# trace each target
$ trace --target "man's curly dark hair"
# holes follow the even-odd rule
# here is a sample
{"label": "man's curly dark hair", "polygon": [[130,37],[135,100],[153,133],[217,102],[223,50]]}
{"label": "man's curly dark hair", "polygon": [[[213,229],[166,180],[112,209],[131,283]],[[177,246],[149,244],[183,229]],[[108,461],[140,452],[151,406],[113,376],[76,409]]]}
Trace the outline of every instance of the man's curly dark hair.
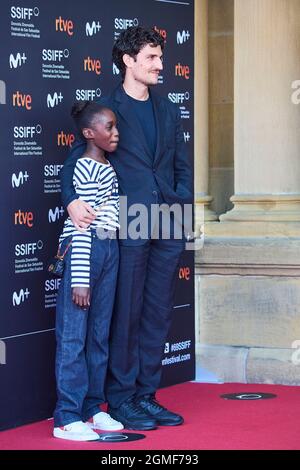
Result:
{"label": "man's curly dark hair", "polygon": [[153,28],[145,28],[138,26],[133,26],[135,27],[130,27],[121,33],[114,45],[112,52],[112,59],[115,64],[119,69],[121,73],[123,78],[125,77],[126,69],[123,59],[123,55],[126,54],[134,58],[140,52],[142,48],[149,44],[154,47],[161,46],[162,51],[164,47],[164,40],[160,33]]}

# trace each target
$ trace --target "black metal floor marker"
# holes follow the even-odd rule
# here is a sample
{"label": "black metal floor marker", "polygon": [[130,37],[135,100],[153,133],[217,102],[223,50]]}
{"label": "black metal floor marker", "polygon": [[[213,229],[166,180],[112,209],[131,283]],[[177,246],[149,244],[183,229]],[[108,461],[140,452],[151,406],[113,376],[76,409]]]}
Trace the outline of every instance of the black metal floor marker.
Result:
{"label": "black metal floor marker", "polygon": [[220,396],[221,398],[229,400],[257,400],[275,398],[278,396],[276,395],[271,393],[251,392],[252,393],[246,392],[242,392],[238,393],[224,394]]}
{"label": "black metal floor marker", "polygon": [[115,443],[126,442],[134,441],[144,439],[146,436],[144,434],[134,433],[119,433],[113,432],[115,433],[100,433],[99,436],[99,440],[97,441],[92,441],[95,442],[103,442],[107,443],[108,442],[112,443],[115,442]]}

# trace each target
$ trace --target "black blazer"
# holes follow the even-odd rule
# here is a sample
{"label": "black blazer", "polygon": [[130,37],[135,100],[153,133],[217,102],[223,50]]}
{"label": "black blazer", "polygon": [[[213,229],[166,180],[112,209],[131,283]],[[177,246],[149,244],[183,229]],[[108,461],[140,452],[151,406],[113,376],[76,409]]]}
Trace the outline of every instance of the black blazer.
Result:
{"label": "black blazer", "polygon": [[[156,122],[157,142],[156,152],[154,158],[149,148],[143,131],[121,83],[109,96],[100,100],[100,104],[113,110],[116,114],[120,140],[117,150],[113,153],[107,155],[117,174],[119,183],[120,195],[126,195],[128,207],[137,203],[144,204],[150,213],[151,204],[157,203],[156,192],[160,192],[164,203],[171,204],[177,203],[182,204],[192,203],[193,197],[192,171],[185,144],[181,122],[180,113],[176,106],[167,99],[162,97],[150,90]],[[62,201],[65,207],[73,200],[77,198],[72,182],[74,169],[77,159],[85,152],[85,142],[81,140],[76,140],[60,173],[62,192]],[[129,217],[127,223],[133,218]]]}

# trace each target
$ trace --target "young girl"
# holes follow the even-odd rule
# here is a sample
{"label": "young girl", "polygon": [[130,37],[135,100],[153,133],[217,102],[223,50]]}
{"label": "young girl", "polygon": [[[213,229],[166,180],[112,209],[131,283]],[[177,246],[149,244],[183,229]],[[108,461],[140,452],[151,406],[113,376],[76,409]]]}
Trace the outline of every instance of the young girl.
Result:
{"label": "young girl", "polygon": [[79,441],[97,440],[100,436],[92,429],[100,429],[108,431],[123,429],[123,425],[100,410],[99,405],[105,401],[104,388],[108,357],[108,337],[114,299],[118,266],[118,242],[116,238],[116,231],[119,227],[119,208],[118,185],[115,171],[105,157],[105,152],[113,152],[117,148],[119,137],[114,113],[94,102],[77,102],[73,107],[71,113],[80,132],[87,142],[86,151],[76,163],[73,179],[74,186],[80,198],[89,203],[97,213],[95,220],[85,231],[79,231],[68,217],[59,240],[61,254],[67,249],[65,257],[65,268],[57,299],[56,336],[57,340],[56,361],[56,375],[58,399],[54,415],[54,437]]}

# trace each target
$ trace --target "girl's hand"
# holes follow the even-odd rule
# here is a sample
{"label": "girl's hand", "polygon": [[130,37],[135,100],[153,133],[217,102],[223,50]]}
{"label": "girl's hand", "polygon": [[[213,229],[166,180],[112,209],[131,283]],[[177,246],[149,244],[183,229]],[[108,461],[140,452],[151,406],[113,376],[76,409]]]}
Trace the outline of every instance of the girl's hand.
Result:
{"label": "girl's hand", "polygon": [[79,307],[80,307],[84,310],[88,309],[90,305],[90,288],[86,287],[75,287],[73,288],[72,289],[72,299],[75,304]]}

